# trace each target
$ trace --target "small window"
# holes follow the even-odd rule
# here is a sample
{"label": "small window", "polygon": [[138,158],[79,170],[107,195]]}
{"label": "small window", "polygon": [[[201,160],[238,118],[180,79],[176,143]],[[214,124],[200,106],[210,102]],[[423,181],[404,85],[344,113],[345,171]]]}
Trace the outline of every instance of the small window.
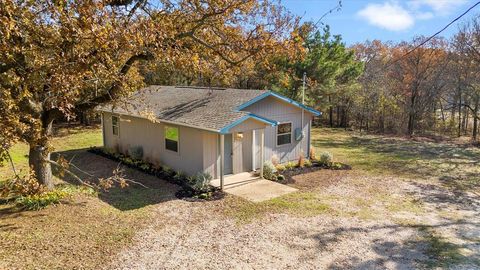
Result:
{"label": "small window", "polygon": [[282,123],[277,126],[277,146],[279,146],[292,143],[291,142],[291,138],[292,124],[290,123]]}
{"label": "small window", "polygon": [[171,151],[178,152],[179,132],[178,128],[176,127],[172,127],[166,126],[165,129],[165,147],[166,149]]}
{"label": "small window", "polygon": [[118,116],[112,116],[112,131],[113,135],[118,135],[119,133],[119,120]]}

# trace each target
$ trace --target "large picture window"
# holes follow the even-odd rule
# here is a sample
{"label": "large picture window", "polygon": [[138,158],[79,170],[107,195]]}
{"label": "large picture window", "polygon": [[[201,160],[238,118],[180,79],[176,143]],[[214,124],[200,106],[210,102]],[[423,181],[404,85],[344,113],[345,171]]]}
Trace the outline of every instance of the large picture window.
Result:
{"label": "large picture window", "polygon": [[179,131],[177,127],[173,127],[167,126],[165,128],[165,147],[166,149],[171,151],[178,152],[179,135]]}
{"label": "large picture window", "polygon": [[292,139],[291,140],[292,134],[292,124],[290,123],[282,123],[277,126],[277,146],[286,145],[286,144],[290,144]]}
{"label": "large picture window", "polygon": [[118,137],[119,133],[119,120],[118,116],[112,116],[112,131],[113,135],[117,135]]}

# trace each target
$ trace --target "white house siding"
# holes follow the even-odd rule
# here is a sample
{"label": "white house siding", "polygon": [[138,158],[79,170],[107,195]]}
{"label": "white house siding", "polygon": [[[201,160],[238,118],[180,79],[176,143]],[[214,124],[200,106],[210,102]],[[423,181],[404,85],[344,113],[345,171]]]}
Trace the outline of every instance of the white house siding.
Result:
{"label": "white house siding", "polygon": [[[309,141],[308,133],[310,128],[310,122],[313,116],[312,114],[305,110],[304,113],[303,129],[302,127],[301,120],[302,110],[298,107],[278,99],[274,97],[270,96],[249,106],[243,110],[274,120],[278,121],[279,123],[290,122],[292,123],[292,143],[290,144],[277,147],[276,144],[276,127],[267,126],[265,130],[265,160],[270,160],[275,154],[282,163],[290,161],[297,160],[302,152],[305,157],[308,157]],[[256,167],[260,167],[260,151],[257,150],[260,144],[260,132],[255,132],[255,151],[256,155],[255,159]],[[301,141],[296,141],[294,134],[296,128],[302,128],[305,136]]]}
{"label": "white house siding", "polygon": [[205,131],[203,131],[203,166],[204,170],[210,174],[214,179],[219,177],[219,145],[218,146],[219,140],[219,135],[216,133]]}
{"label": "white house siding", "polygon": [[254,129],[259,129],[268,126],[266,123],[250,118],[239,124],[235,126],[230,129],[229,133],[240,132],[246,131],[250,131]]}
{"label": "white house siding", "polygon": [[165,124],[161,123],[154,123],[146,119],[136,117],[120,115],[119,136],[113,135],[112,130],[111,118],[112,114],[104,112],[104,129],[105,147],[112,149],[117,149],[123,153],[127,153],[130,147],[138,146],[142,146],[145,160],[152,163],[166,165],[174,169],[191,175],[204,170],[204,164],[203,160],[204,154],[203,149],[204,145],[202,142],[205,131],[189,127],[166,124],[170,126],[174,126],[179,128],[179,152],[173,152],[165,149],[165,143],[164,136]]}

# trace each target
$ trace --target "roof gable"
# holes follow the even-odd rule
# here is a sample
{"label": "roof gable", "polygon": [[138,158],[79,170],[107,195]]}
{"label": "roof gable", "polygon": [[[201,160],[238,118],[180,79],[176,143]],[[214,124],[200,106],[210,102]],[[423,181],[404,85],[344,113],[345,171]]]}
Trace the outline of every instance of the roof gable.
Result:
{"label": "roof gable", "polygon": [[322,113],[312,108],[286,97],[274,92],[270,91],[268,91],[242,104],[237,107],[237,110],[243,110],[256,103],[268,97],[273,97],[292,105],[305,110],[311,113],[316,116],[322,115],[320,114]]}

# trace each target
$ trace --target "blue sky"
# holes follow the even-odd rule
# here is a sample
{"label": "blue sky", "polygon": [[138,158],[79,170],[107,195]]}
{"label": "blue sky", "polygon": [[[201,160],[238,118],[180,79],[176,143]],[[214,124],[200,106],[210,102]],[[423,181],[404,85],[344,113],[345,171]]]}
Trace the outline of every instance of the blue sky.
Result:
{"label": "blue sky", "polygon": [[[439,30],[475,3],[477,0],[351,0],[342,0],[343,6],[341,10],[328,15],[324,18],[323,22],[330,25],[332,34],[341,34],[345,42],[349,45],[367,40],[379,39],[385,41],[395,41],[410,40],[417,35],[429,36]],[[282,3],[293,13],[303,17],[304,21],[316,21],[327,11],[336,6],[338,0],[283,0]],[[457,31],[459,26],[455,24],[441,34],[446,37],[450,37]],[[478,6],[462,19],[463,21],[471,17],[475,14],[480,14],[480,6]]]}

